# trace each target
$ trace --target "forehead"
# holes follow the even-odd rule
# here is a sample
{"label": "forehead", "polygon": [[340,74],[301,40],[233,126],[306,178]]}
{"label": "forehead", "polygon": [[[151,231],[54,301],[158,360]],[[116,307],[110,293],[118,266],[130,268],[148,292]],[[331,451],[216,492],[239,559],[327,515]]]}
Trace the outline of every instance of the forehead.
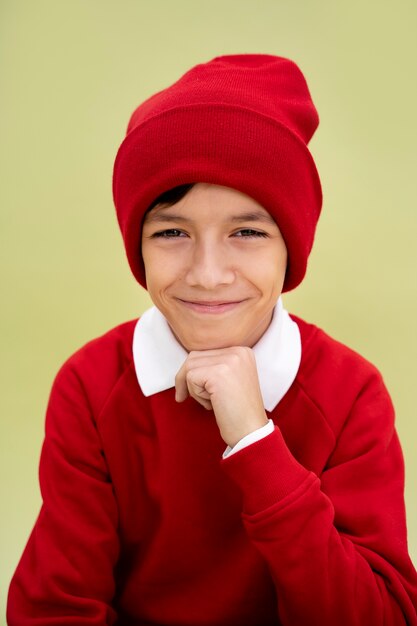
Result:
{"label": "forehead", "polygon": [[198,183],[179,200],[173,203],[163,203],[155,205],[145,216],[145,222],[150,223],[155,222],[180,220],[197,221],[210,217],[211,221],[222,222],[257,222],[275,224],[275,220],[267,210],[251,197],[237,190],[216,185]]}

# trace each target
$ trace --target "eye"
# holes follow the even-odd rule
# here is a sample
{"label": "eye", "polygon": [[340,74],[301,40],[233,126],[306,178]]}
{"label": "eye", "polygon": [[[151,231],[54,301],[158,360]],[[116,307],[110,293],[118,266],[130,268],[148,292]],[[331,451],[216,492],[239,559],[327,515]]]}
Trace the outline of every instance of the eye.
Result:
{"label": "eye", "polygon": [[184,232],[183,232],[178,229],[168,229],[154,233],[151,237],[154,238],[176,238],[184,236],[186,236]]}
{"label": "eye", "polygon": [[268,237],[267,233],[253,229],[249,228],[245,228],[239,230],[234,233],[233,234],[234,237],[243,238],[255,238],[264,237],[262,238]]}

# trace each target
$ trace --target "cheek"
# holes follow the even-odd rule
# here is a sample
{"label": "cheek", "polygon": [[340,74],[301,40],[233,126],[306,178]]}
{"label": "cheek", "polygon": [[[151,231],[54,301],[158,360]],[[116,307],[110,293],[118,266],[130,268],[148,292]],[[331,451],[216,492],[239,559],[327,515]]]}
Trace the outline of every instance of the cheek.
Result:
{"label": "cheek", "polygon": [[281,248],[275,249],[266,254],[260,255],[252,265],[248,267],[248,272],[247,276],[252,276],[252,280],[265,295],[273,294],[274,295],[281,292],[285,277],[287,264],[287,258],[286,249],[282,250]]}
{"label": "cheek", "polygon": [[179,255],[164,254],[164,251],[151,245],[144,245],[142,248],[142,256],[144,267],[148,292],[152,295],[164,290],[176,280],[181,272]]}
{"label": "cheek", "polygon": [[144,266],[148,291],[151,291],[154,287],[158,285],[163,277],[163,260],[150,245],[142,245],[142,258]]}
{"label": "cheek", "polygon": [[287,268],[288,255],[286,246],[283,240],[281,240],[275,251],[275,259],[274,268],[276,279],[282,287],[284,281]]}

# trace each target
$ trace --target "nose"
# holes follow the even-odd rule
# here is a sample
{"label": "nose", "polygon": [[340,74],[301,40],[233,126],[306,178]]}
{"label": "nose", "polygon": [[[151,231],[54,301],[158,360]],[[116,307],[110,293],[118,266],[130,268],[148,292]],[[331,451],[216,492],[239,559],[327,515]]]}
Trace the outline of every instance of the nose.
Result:
{"label": "nose", "polygon": [[221,245],[211,240],[207,240],[194,243],[192,253],[187,261],[186,281],[189,286],[198,287],[210,290],[214,289],[222,285],[228,285],[232,284],[235,278],[235,271],[231,262],[230,255],[226,252]]}

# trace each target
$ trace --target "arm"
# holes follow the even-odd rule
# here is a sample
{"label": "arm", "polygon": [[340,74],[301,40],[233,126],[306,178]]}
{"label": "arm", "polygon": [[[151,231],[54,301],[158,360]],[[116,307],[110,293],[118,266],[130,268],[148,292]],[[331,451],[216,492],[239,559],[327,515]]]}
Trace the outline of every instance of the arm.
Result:
{"label": "arm", "polygon": [[8,626],[51,625],[65,624],[99,626],[115,624],[116,615],[110,604],[114,594],[113,569],[118,556],[117,521],[117,508],[94,420],[80,381],[70,365],[66,363],[59,373],[52,388],[46,419],[46,434],[40,462],[40,478],[43,506],[10,586],[8,602]]}
{"label": "arm", "polygon": [[[320,479],[295,460],[278,427],[272,434],[224,459],[222,463],[225,471],[239,487],[243,496],[243,520],[247,533],[268,564],[277,592],[279,618],[284,626],[363,626],[416,626],[416,576],[407,554],[405,519],[403,499],[403,465],[401,451],[393,426],[394,418],[391,402],[380,377],[373,373],[359,394],[337,439],[333,453]],[[239,439],[239,415],[244,415],[241,437],[250,430],[245,407],[255,405],[245,395],[257,396],[249,390],[251,376],[244,375],[241,386],[236,382],[242,374],[232,372],[234,359],[222,358],[218,350],[210,354],[191,354],[178,376],[179,400],[184,398],[184,379],[189,393],[199,401],[210,402],[225,442],[233,446]],[[260,408],[253,429],[262,421],[262,412]],[[237,365],[240,373],[245,367],[245,356]],[[232,399],[234,387],[240,391]]]}
{"label": "arm", "polygon": [[382,626],[415,626],[417,622],[415,606],[417,598],[416,576],[407,554],[405,519],[403,499],[403,468],[402,455],[393,425],[393,411],[389,397],[380,379],[375,376],[360,394],[339,437],[334,451],[320,479],[300,465],[292,455],[278,429],[269,437],[223,461],[223,468],[242,490],[244,501],[243,521],[248,534],[267,562],[277,590],[279,616],[285,626],[307,624],[311,626],[353,625]]}

